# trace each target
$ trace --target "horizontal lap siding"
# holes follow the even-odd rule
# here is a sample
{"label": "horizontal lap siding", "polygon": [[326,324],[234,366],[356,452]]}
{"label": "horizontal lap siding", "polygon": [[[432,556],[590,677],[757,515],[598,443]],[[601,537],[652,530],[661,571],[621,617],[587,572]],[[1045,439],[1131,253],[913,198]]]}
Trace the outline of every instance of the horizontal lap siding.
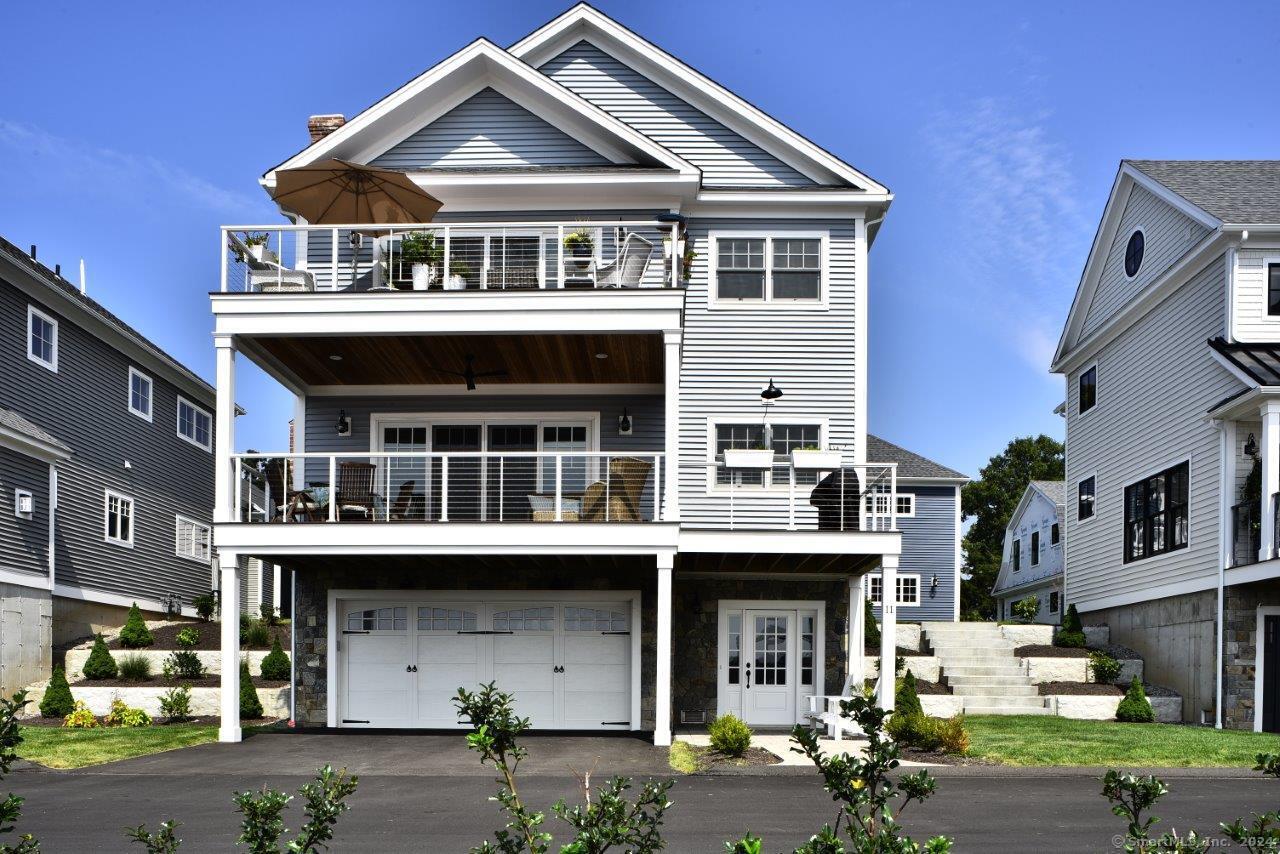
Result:
{"label": "horizontal lap siding", "polygon": [[[785,394],[771,409],[768,419],[774,423],[828,423],[828,446],[852,450],[855,430],[855,237],[851,220],[785,220],[781,221],[697,219],[688,223],[688,236],[697,254],[686,293],[681,377],[681,511],[684,524],[694,527],[728,527],[731,497],[726,493],[707,493],[707,473],[713,449],[708,444],[708,419],[759,424],[762,417],[760,391],[772,378]],[[810,309],[711,309],[708,302],[709,231],[735,229],[815,232],[830,229],[829,307]],[[785,489],[762,495],[741,487],[733,496],[732,508],[736,524],[780,525],[786,522],[790,503]],[[808,504],[808,488],[798,487],[797,523],[807,528],[816,524],[816,510]]]}
{"label": "horizontal lap siding", "polygon": [[1235,336],[1238,340],[1248,342],[1280,342],[1280,316],[1272,316],[1267,313],[1268,302],[1267,263],[1280,263],[1280,244],[1270,248],[1242,249],[1237,252],[1236,275],[1234,290],[1235,314]]}
{"label": "horizontal lap siding", "polygon": [[[11,571],[33,573],[33,582],[47,577],[49,534],[49,464],[7,448],[0,447],[0,569]],[[19,489],[31,491],[34,501],[34,512],[30,519],[16,516],[15,491]]]}
{"label": "horizontal lap siding", "polygon": [[434,167],[503,167],[520,166],[609,165],[609,160],[496,91],[486,88],[372,160],[373,165],[397,169],[418,169]]}
{"label": "horizontal lap siding", "polygon": [[[1205,341],[1222,333],[1224,324],[1224,261],[1221,256],[1106,347],[1098,359],[1098,404],[1083,417],[1078,415],[1078,371],[1068,380],[1067,531],[1066,591],[1069,601],[1086,608],[1090,601],[1116,596],[1137,596],[1167,585],[1211,581],[1217,572],[1219,531],[1219,433],[1206,414],[1213,405],[1239,390],[1240,384],[1212,358]],[[1188,459],[1190,463],[1190,545],[1178,551],[1128,564],[1123,563],[1123,494],[1125,485]],[[1096,515],[1082,524],[1077,521],[1077,481],[1097,472]]]}
{"label": "horizontal lap siding", "polygon": [[[1051,526],[1059,521],[1057,506],[1037,492],[1020,515],[1011,521],[1010,530],[1006,533],[1001,571],[996,585],[995,592],[1060,575],[1063,567],[1063,550],[1061,541],[1057,546],[1051,544]],[[1041,550],[1040,563],[1033,567],[1030,557],[1031,533],[1040,532]],[[1021,560],[1019,572],[1013,573],[1012,568],[1012,542],[1016,539],[1020,540]]]}
{"label": "horizontal lap siding", "polygon": [[[1142,187],[1136,185],[1132,190],[1084,322],[1081,335],[1090,335],[1170,267],[1174,262],[1208,234],[1209,230]],[[1125,273],[1124,262],[1128,242],[1133,231],[1140,228],[1144,231],[1144,257],[1136,276],[1130,280]]]}
{"label": "horizontal lap siding", "polygon": [[[956,550],[956,490],[952,487],[932,487],[900,485],[898,490],[915,494],[915,516],[898,518],[902,534],[902,551],[899,567],[900,574],[918,574],[920,578],[920,606],[900,606],[897,619],[908,621],[935,620],[950,620],[954,619]],[[935,574],[938,580],[937,589],[931,589],[931,580]],[[880,609],[876,605],[874,609],[878,618]]]}
{"label": "horizontal lap siding", "polygon": [[708,186],[797,186],[814,185],[810,179],[646,77],[584,40],[542,65],[540,71],[593,104],[702,169],[704,183]]}
{"label": "horizontal lap siding", "polygon": [[[187,604],[192,596],[210,590],[210,566],[176,556],[175,513],[209,524],[212,517],[214,466],[213,455],[176,437],[177,389],[151,370],[140,368],[153,379],[153,419],[150,423],[130,413],[127,407],[128,370],[132,362],[123,354],[45,306],[37,306],[59,320],[59,368],[56,374],[28,360],[25,354],[27,298],[10,284],[0,281],[0,364],[5,372],[0,387],[0,405],[18,411],[73,449],[71,460],[59,464],[55,583],[159,600],[174,592]],[[106,487],[135,499],[134,548],[104,542],[104,504]],[[212,413],[213,401],[192,401]]]}

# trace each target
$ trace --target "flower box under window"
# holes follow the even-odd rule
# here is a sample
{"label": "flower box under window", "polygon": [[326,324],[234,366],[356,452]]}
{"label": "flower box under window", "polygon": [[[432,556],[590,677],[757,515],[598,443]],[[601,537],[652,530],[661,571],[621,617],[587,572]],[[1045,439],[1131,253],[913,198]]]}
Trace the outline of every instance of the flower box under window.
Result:
{"label": "flower box under window", "polygon": [[760,470],[772,468],[775,453],[770,449],[727,449],[724,451],[725,467],[732,469],[753,469]]}
{"label": "flower box under window", "polygon": [[810,449],[793,449],[791,453],[791,461],[793,468],[801,470],[825,470],[830,471],[840,469],[842,462],[842,455],[841,451]]}

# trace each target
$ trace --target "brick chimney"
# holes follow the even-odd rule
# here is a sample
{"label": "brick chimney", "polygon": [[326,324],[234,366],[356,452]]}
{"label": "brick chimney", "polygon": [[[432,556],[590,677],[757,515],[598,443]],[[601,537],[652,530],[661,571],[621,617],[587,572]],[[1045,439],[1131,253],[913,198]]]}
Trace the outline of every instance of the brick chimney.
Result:
{"label": "brick chimney", "polygon": [[311,115],[308,120],[308,130],[311,142],[313,144],[343,126],[346,121],[345,116],[340,114]]}

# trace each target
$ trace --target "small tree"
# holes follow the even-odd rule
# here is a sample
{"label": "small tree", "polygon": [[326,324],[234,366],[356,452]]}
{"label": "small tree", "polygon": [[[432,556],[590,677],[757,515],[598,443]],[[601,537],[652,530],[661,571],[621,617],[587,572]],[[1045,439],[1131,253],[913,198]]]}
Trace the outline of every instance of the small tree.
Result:
{"label": "small tree", "polygon": [[126,622],[120,633],[120,639],[123,646],[132,649],[149,647],[155,644],[154,637],[145,622],[140,610],[135,602],[130,609]]}
{"label": "small tree", "polygon": [[290,678],[290,660],[283,650],[278,635],[273,637],[271,650],[261,663],[260,670],[262,678],[269,680],[286,680]]}
{"label": "small tree", "polygon": [[253,683],[247,659],[242,659],[240,666],[240,719],[256,719],[263,717],[263,708]]}
{"label": "small tree", "polygon": [[923,710],[917,692],[917,681],[912,671],[908,670],[898,686],[895,695],[895,705],[894,714],[905,716],[912,715],[923,716]]}
{"label": "small tree", "polygon": [[64,667],[55,667],[51,679],[39,706],[41,716],[47,718],[64,718],[74,710],[74,699],[65,675]]}
{"label": "small tree", "polygon": [[1040,604],[1039,598],[1033,594],[1016,601],[1011,608],[1014,617],[1019,620],[1026,623],[1030,623],[1034,622],[1039,612]]}
{"label": "small tree", "polygon": [[1117,707],[1116,716],[1117,721],[1126,722],[1151,723],[1155,718],[1153,709],[1145,694],[1142,684],[1135,674],[1132,679],[1126,694]]}
{"label": "small tree", "polygon": [[873,605],[870,599],[864,599],[864,627],[865,645],[874,648],[878,647],[881,641],[881,635],[878,623],[875,618]]}
{"label": "small tree", "polygon": [[95,680],[104,680],[117,678],[118,668],[100,632],[96,638],[89,657],[84,666],[82,672],[86,679]]}
{"label": "small tree", "polygon": [[1086,639],[1080,619],[1075,605],[1071,604],[1064,615],[1061,628],[1054,637],[1054,645],[1069,648],[1084,648],[1086,644]]}
{"label": "small tree", "polygon": [[193,597],[192,604],[196,611],[197,615],[201,621],[206,622],[211,621],[217,609],[217,597],[211,592]]}

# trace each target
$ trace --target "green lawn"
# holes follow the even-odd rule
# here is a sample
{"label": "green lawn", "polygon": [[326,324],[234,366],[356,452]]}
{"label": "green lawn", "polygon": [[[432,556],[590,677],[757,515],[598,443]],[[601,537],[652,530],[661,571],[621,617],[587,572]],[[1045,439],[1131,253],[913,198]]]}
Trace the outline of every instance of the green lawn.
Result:
{"label": "green lawn", "polygon": [[17,749],[19,757],[53,768],[78,768],[202,744],[217,740],[217,724],[175,724],[171,725],[133,728],[69,729],[57,727],[30,726],[21,728],[22,742]]}
{"label": "green lawn", "polygon": [[1048,716],[971,716],[964,719],[971,734],[970,756],[987,758],[1009,765],[1032,766],[1199,767],[1253,767],[1256,754],[1263,752],[1280,752],[1279,735],[1164,724],[1130,724],[1111,721],[1087,721]]}

